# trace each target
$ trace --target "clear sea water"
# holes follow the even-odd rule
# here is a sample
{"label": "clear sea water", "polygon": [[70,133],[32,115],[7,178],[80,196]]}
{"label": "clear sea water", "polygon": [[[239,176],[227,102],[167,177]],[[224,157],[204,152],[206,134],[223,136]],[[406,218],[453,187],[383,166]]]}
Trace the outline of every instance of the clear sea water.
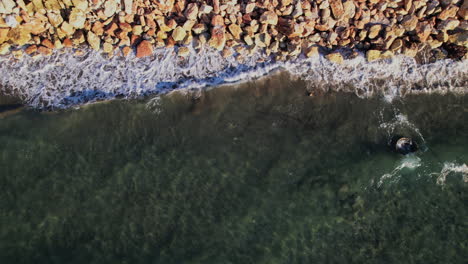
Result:
{"label": "clear sea water", "polygon": [[[307,90],[314,84],[292,79],[285,73],[278,73],[267,78],[201,92],[178,91],[150,99],[112,101],[52,112],[27,109],[15,114],[1,116],[0,122],[0,263],[402,263],[465,263],[468,256],[468,95],[419,94],[391,100],[378,96],[362,99],[351,93],[330,92],[309,97]],[[417,141],[420,151],[407,156],[396,154],[388,144],[394,135],[410,136]]]}

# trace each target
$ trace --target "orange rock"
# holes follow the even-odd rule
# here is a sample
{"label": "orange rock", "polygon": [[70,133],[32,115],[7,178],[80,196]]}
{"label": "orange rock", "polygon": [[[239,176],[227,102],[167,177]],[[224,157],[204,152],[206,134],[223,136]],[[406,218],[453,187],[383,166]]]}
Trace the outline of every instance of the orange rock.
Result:
{"label": "orange rock", "polygon": [[118,27],[116,23],[111,23],[111,24],[107,26],[105,31],[107,35],[108,34],[110,36],[115,36],[114,32],[118,29]]}
{"label": "orange rock", "polygon": [[48,39],[44,39],[43,41],[42,39],[41,45],[46,47],[50,49],[54,49],[55,47],[55,45]]}
{"label": "orange rock", "polygon": [[103,35],[104,31],[104,25],[100,22],[98,21],[94,23],[92,27],[92,31],[95,32],[93,33],[99,36]]}
{"label": "orange rock", "polygon": [[71,39],[69,38],[65,38],[67,39],[64,39],[63,43],[64,47],[71,48],[73,45],[73,43]]}
{"label": "orange rock", "polygon": [[122,52],[123,56],[127,57],[131,52],[132,51],[131,47],[127,46],[126,46],[122,48]]}
{"label": "orange rock", "polygon": [[137,35],[131,35],[130,40],[131,45],[134,45],[137,41],[139,38],[139,36]]}
{"label": "orange rock", "polygon": [[52,49],[42,46],[40,46],[37,50],[39,53],[45,56],[48,56],[52,54]]}
{"label": "orange rock", "polygon": [[35,52],[37,51],[37,46],[35,45],[31,45],[25,49],[25,53],[29,55],[30,55]]}
{"label": "orange rock", "polygon": [[127,32],[131,32],[132,30],[132,26],[130,24],[126,23],[119,23],[119,26],[121,30]]}
{"label": "orange rock", "polygon": [[217,26],[223,26],[223,28],[225,24],[224,23],[224,18],[220,15],[217,15],[213,16],[213,17],[211,21],[211,25],[216,27]]}
{"label": "orange rock", "polygon": [[152,55],[153,53],[153,49],[152,45],[149,41],[145,40],[144,40],[140,42],[140,43],[137,47],[136,57],[139,58],[140,58]]}

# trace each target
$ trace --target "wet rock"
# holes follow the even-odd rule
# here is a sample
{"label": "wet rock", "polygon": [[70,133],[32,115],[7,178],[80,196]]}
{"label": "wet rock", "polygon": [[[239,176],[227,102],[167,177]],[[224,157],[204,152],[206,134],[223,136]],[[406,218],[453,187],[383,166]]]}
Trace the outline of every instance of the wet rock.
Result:
{"label": "wet rock", "polygon": [[419,41],[424,42],[426,42],[427,39],[430,35],[432,31],[432,28],[430,24],[428,23],[418,23],[418,25],[416,29],[416,33]]}
{"label": "wet rock", "polygon": [[90,31],[87,34],[87,41],[91,48],[97,51],[101,50],[100,49],[101,40],[97,35]]}
{"label": "wet rock", "polygon": [[459,60],[460,60],[465,56],[467,52],[467,48],[463,46],[457,45],[453,43],[447,43],[442,46],[447,52],[448,56],[448,58]]}
{"label": "wet rock", "polygon": [[174,40],[175,41],[182,41],[186,37],[186,33],[185,29],[179,26],[177,27],[176,27],[172,33],[172,37]]}
{"label": "wet rock", "polygon": [[126,57],[132,52],[132,51],[131,47],[127,46],[126,46],[122,48],[122,55]]}
{"label": "wet rock", "polygon": [[41,41],[41,45],[50,49],[54,49],[55,47],[55,46],[52,41],[48,39],[45,39]]}
{"label": "wet rock", "polygon": [[398,139],[395,145],[395,150],[399,153],[405,155],[417,151],[417,144],[410,138],[403,137],[403,138]]}
{"label": "wet rock", "polygon": [[38,47],[37,52],[42,55],[46,56],[50,56],[53,52],[53,50],[49,48],[43,46],[39,46],[41,47]]}
{"label": "wet rock", "polygon": [[10,44],[6,43],[2,43],[4,44],[0,44],[0,55],[4,55],[8,53],[10,50],[10,46],[11,48]]}
{"label": "wet rock", "polygon": [[226,40],[225,30],[224,27],[214,27],[211,32],[211,37],[208,43],[210,46],[220,51],[223,49],[225,44]]}
{"label": "wet rock", "polygon": [[112,55],[114,51],[114,47],[111,43],[107,42],[104,42],[103,47],[103,52],[108,54],[111,55]]}
{"label": "wet rock", "polygon": [[153,53],[153,49],[152,45],[149,41],[145,40],[142,40],[137,47],[136,56],[138,58],[140,58],[152,55]]}
{"label": "wet rock", "polygon": [[305,53],[305,56],[309,58],[311,57],[318,56],[319,54],[319,47],[317,46],[312,46],[308,48]]}
{"label": "wet rock", "polygon": [[185,57],[189,55],[190,53],[190,49],[187,47],[180,47],[177,52],[178,56],[183,57]]}
{"label": "wet rock", "polygon": [[343,57],[340,53],[336,52],[332,53],[331,53],[325,56],[326,58],[327,59],[332,62],[338,64],[342,64],[344,61]]}
{"label": "wet rock", "polygon": [[25,49],[25,53],[29,55],[31,55],[37,51],[37,46],[35,45],[31,45],[29,46]]}
{"label": "wet rock", "polygon": [[366,53],[366,58],[368,62],[374,61],[380,59],[381,57],[381,51],[377,50],[368,50]]}
{"label": "wet rock", "polygon": [[390,48],[392,51],[400,50],[403,46],[403,41],[400,39],[395,39],[397,40],[393,41],[392,46],[391,44]]}
{"label": "wet rock", "polygon": [[466,0],[464,0],[463,3],[458,12],[458,16],[462,19],[466,21],[467,19],[468,21],[468,1]]}

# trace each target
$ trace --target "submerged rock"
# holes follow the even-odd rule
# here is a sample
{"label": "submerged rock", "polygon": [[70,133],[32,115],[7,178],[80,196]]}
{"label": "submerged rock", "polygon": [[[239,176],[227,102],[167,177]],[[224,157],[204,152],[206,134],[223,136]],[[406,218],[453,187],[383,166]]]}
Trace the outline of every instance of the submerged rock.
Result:
{"label": "submerged rock", "polygon": [[399,139],[398,140],[395,145],[395,150],[399,153],[404,155],[417,151],[417,145],[411,138],[403,137]]}

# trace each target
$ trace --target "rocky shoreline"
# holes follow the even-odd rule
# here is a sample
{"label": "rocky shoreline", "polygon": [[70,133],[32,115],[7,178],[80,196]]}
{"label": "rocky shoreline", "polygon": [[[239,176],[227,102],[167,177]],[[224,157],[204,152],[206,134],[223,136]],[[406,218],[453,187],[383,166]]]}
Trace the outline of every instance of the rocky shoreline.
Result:
{"label": "rocky shoreline", "polygon": [[180,58],[186,57],[192,49],[199,52],[205,45],[217,49],[224,57],[233,56],[240,62],[255,52],[261,52],[281,62],[299,56],[312,57],[320,53],[333,62],[340,63],[347,58],[355,56],[359,52],[365,52],[368,61],[383,59],[399,54],[414,57],[421,55],[432,60],[448,58],[457,59],[467,59],[468,0],[332,0],[302,1],[298,0],[232,1],[219,0],[197,1],[175,0],[35,0],[0,0],[0,55],[12,54],[16,59],[25,55],[34,56],[48,56],[55,50],[65,48],[74,49],[77,54],[87,47],[111,56],[117,55],[126,56],[133,52],[139,58],[151,56],[155,48],[175,47]]}

